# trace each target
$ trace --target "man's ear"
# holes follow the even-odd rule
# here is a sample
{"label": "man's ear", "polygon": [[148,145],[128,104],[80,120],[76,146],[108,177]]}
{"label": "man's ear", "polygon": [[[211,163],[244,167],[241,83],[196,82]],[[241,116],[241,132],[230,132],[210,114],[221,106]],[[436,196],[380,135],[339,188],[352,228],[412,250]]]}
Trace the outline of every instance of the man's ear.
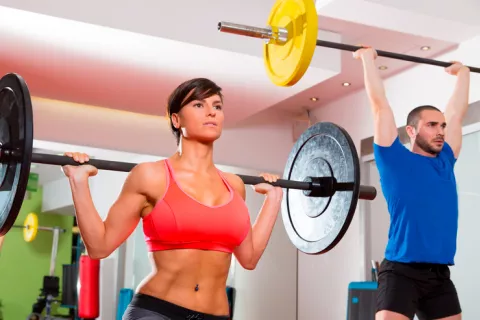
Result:
{"label": "man's ear", "polygon": [[416,127],[410,126],[407,125],[405,129],[407,133],[410,138],[414,138],[417,134],[417,132],[415,128]]}

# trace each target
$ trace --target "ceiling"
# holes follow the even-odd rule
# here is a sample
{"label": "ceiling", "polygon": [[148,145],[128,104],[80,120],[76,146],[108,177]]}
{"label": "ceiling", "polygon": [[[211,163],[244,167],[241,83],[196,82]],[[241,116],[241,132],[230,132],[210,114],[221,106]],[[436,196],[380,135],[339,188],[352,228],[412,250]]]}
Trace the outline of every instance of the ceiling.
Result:
{"label": "ceiling", "polygon": [[[266,75],[263,63],[261,40],[221,33],[215,28],[220,20],[263,27],[275,0],[249,0],[232,2],[220,0],[203,1],[185,0],[181,5],[173,1],[144,0],[140,6],[130,2],[119,2],[115,0],[71,2],[56,0],[35,1],[23,0],[0,0],[0,73],[17,72],[25,78],[33,96],[155,115],[164,115],[167,96],[180,82],[193,77],[210,77],[224,88],[228,107],[228,125],[233,126],[251,118],[259,112],[269,109],[299,113],[322,105],[362,87],[363,83],[361,65],[350,57],[352,53],[318,47],[309,69],[301,81],[292,87],[279,87],[272,84]],[[381,0],[318,0],[316,4],[319,21],[319,38],[353,44],[369,44],[384,50],[429,57],[434,57],[455,47],[459,43],[479,33],[479,23],[473,18],[480,8],[480,3],[470,0],[460,0],[468,5],[469,10],[446,16],[449,9],[429,0],[425,2]],[[410,63],[391,59],[379,62],[389,68],[381,73],[387,77],[414,66]],[[421,46],[431,46],[431,51],[420,51]],[[342,82],[350,82],[352,86],[342,87]],[[310,101],[310,97],[317,97],[318,101]],[[425,10],[434,6],[436,10]]]}
{"label": "ceiling", "polygon": [[[72,2],[57,0],[32,1],[28,0],[0,0],[0,73],[18,72],[27,82],[33,97],[154,115],[164,115],[167,95],[180,83],[193,77],[207,77],[217,82],[224,90],[226,97],[227,126],[233,127],[255,122],[255,115],[280,112],[295,115],[317,108],[363,87],[363,76],[360,63],[352,58],[351,52],[318,47],[308,70],[303,78],[293,87],[278,87],[271,83],[265,72],[261,40],[217,32],[217,22],[224,21],[264,27],[275,0],[246,0],[242,1],[206,0],[186,0],[181,3],[173,1],[143,0],[141,5],[133,2],[109,0]],[[433,58],[452,50],[460,43],[480,34],[480,23],[476,14],[480,11],[480,1],[460,0],[454,7],[431,0],[316,0],[315,4],[319,20],[319,39],[352,44],[368,44],[383,50]],[[415,66],[409,62],[380,58],[378,64],[388,67],[380,73],[386,78]],[[431,50],[421,51],[421,46],[429,46]],[[58,174],[58,167],[51,168]],[[350,86],[341,86],[348,81]]]}
{"label": "ceiling", "polygon": [[446,1],[430,0],[405,0],[401,1],[395,0],[367,0],[370,2],[403,10],[426,15],[442,19],[464,23],[473,26],[480,26],[480,21],[478,18],[478,11],[480,8],[480,3],[476,0],[463,0],[455,6]]}

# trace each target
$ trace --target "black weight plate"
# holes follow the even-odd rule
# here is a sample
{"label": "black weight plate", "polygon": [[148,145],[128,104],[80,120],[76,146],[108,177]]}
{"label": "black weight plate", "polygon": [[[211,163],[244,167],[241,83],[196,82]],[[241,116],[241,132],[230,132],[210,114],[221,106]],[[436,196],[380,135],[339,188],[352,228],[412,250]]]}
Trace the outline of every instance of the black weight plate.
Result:
{"label": "black weight plate", "polygon": [[33,115],[30,94],[27,86],[23,78],[15,74],[8,74],[0,79],[0,164],[0,236],[6,234],[10,229],[14,223],[18,215],[24,200],[30,169],[33,139]]}
{"label": "black weight plate", "polygon": [[322,254],[332,249],[341,239],[347,231],[355,212],[359,194],[360,178],[359,158],[354,144],[348,133],[342,128],[332,123],[326,122],[320,122],[307,129],[296,142],[290,153],[284,172],[284,179],[303,181],[308,181],[308,177],[334,176],[338,182],[353,182],[353,187],[351,191],[338,191],[331,197],[312,197],[305,195],[303,190],[287,189],[282,204],[282,216],[286,231],[291,241],[298,250],[308,254]]}

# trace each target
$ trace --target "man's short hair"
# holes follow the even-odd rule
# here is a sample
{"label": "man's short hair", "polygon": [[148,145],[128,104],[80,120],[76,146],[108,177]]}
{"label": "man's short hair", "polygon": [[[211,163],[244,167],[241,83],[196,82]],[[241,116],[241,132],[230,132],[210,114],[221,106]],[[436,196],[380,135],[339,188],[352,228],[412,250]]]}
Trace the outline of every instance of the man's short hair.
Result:
{"label": "man's short hair", "polygon": [[441,112],[439,109],[433,106],[429,105],[423,105],[417,107],[410,111],[410,112],[407,117],[407,126],[411,126],[417,128],[418,120],[419,122],[421,112],[425,110],[432,110]]}

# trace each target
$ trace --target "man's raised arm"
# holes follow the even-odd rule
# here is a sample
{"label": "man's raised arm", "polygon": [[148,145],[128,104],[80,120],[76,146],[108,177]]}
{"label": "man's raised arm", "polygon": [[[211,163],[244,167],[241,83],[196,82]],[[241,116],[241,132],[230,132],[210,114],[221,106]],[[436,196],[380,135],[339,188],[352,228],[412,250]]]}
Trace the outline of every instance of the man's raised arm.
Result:
{"label": "man's raised arm", "polygon": [[387,100],[383,83],[378,71],[375,61],[377,55],[375,50],[371,48],[365,47],[354,52],[354,58],[361,59],[363,66],[365,87],[369,100],[374,120],[374,143],[380,146],[387,147],[391,146],[398,135],[397,128],[392,110]]}

